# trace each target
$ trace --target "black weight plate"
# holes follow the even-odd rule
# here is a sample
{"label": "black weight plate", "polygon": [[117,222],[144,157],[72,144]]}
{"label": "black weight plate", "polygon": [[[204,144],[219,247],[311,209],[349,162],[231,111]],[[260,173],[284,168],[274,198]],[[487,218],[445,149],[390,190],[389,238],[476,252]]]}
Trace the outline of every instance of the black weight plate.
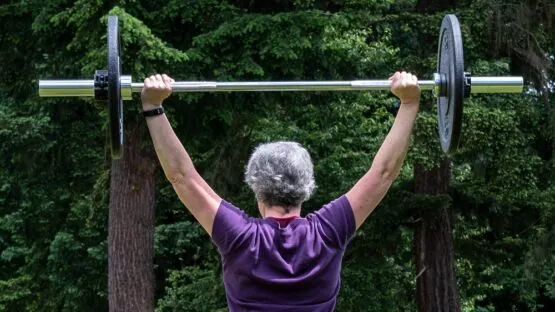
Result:
{"label": "black weight plate", "polygon": [[459,143],[461,132],[463,110],[464,90],[464,70],[463,47],[462,36],[459,22],[455,15],[446,15],[442,21],[438,47],[438,60],[437,71],[444,79],[444,89],[438,97],[437,102],[438,108],[438,120],[440,139],[442,149],[445,153],[450,154],[454,153],[457,149]]}
{"label": "black weight plate", "polygon": [[111,147],[111,154],[113,159],[121,159],[123,141],[123,102],[121,97],[120,86],[121,67],[120,56],[120,47],[119,24],[118,16],[109,16],[108,21],[108,100],[110,137]]}

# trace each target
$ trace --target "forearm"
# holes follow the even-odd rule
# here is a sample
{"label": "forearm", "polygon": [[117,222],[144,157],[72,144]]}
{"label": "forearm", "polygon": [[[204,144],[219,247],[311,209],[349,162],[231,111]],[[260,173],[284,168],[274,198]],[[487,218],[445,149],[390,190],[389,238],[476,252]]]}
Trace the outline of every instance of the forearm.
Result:
{"label": "forearm", "polygon": [[414,124],[419,108],[419,104],[415,103],[416,104],[402,104],[398,112],[393,125],[375,157],[372,165],[375,169],[379,170],[384,177],[391,180],[395,179],[399,173],[402,166],[410,144],[411,134],[413,130]]}
{"label": "forearm", "polygon": [[417,78],[411,74],[397,72],[390,78],[392,81],[392,93],[403,101],[398,112],[393,125],[373,160],[370,170],[347,192],[346,196],[350,203],[354,214],[357,228],[361,226],[364,221],[378,205],[384,197],[391,185],[398,175],[404,161],[410,143],[410,139],[416,117],[419,109],[420,95],[420,90],[417,83]]}
{"label": "forearm", "polygon": [[167,178],[173,183],[185,178],[195,170],[191,159],[180,141],[173,130],[165,114],[147,118],[147,124],[153,144],[161,165]]}
{"label": "forearm", "polygon": [[[167,178],[171,183],[176,193],[181,201],[199,222],[209,235],[211,235],[215,217],[222,199],[213,191],[195,169],[193,163],[185,149],[173,130],[165,114],[146,117],[147,124],[156,153]],[[142,106],[144,111],[149,111],[160,107],[161,103],[171,95],[173,79],[165,75],[153,75],[145,79],[144,87],[141,93]]]}

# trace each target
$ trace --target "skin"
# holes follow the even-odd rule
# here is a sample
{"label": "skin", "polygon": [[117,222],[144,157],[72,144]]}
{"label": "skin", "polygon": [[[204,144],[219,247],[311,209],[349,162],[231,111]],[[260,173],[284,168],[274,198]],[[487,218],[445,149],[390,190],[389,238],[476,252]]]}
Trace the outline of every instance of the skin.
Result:
{"label": "skin", "polygon": [[[417,79],[414,75],[404,72],[397,72],[390,78],[392,93],[400,99],[401,105],[393,125],[377,153],[369,170],[345,195],[351,204],[355,218],[358,229],[381,201],[398,175],[404,161],[410,142],[410,137],[419,108],[420,100],[420,90]],[[146,118],[153,144],[166,177],[182,202],[210,236],[211,235],[215,216],[222,199],[206,182],[197,171],[190,157],[171,127],[166,114]],[[173,79],[165,75],[151,75],[144,80],[144,87],[141,93],[141,98],[143,110],[150,110],[158,107],[171,95]],[[283,217],[300,216],[301,206],[294,207],[286,214],[284,207],[267,205],[258,200],[258,207],[262,217]]]}
{"label": "skin", "polygon": [[287,210],[281,206],[273,205],[269,206],[262,201],[257,201],[258,207],[260,214],[263,218],[269,217],[276,218],[285,218],[297,216],[300,216],[301,210],[301,205],[297,206],[291,207]]}
{"label": "skin", "polygon": [[351,205],[354,212],[357,230],[381,201],[398,175],[405,159],[410,143],[410,137],[419,108],[421,93],[416,76],[405,72],[398,72],[389,78],[392,82],[392,93],[400,99],[401,105],[393,125],[375,157],[370,169],[353,187],[346,195]]}

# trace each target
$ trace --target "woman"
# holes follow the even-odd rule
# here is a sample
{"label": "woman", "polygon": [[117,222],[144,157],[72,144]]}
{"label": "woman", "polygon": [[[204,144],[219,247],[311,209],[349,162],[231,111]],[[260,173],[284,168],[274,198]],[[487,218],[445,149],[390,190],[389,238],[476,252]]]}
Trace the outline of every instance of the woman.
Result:
{"label": "woman", "polygon": [[185,149],[173,131],[161,105],[166,98],[171,95],[173,79],[165,75],[154,75],[146,79],[141,96],[144,113],[154,146],[165,174],[182,202],[212,238],[221,255],[227,299],[230,311],[334,311],[340,287],[341,262],[346,247],[356,231],[380,202],[398,175],[409,146],[410,136],[419,107],[420,95],[417,78],[409,73],[397,72],[391,78],[391,91],[402,101],[394,123],[375,157],[369,170],[348,192],[304,217],[300,217],[302,203],[310,198],[315,187],[312,161],[307,151],[300,144],[293,142],[273,142],[258,146],[250,157],[244,179],[254,192],[261,218],[250,217],[240,209],[219,197],[198,173]]}

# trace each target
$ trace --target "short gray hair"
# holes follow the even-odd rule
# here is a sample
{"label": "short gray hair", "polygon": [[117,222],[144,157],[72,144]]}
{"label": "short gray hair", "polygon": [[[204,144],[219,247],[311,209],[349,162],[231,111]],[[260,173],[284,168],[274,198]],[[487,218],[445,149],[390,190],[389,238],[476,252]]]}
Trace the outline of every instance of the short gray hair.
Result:
{"label": "short gray hair", "polygon": [[257,146],[249,159],[245,174],[245,180],[255,194],[256,199],[261,201],[268,205],[277,205],[285,207],[290,207],[299,205],[310,198],[316,186],[314,177],[312,160],[307,150],[297,142],[279,141],[278,142],[266,143]]}

